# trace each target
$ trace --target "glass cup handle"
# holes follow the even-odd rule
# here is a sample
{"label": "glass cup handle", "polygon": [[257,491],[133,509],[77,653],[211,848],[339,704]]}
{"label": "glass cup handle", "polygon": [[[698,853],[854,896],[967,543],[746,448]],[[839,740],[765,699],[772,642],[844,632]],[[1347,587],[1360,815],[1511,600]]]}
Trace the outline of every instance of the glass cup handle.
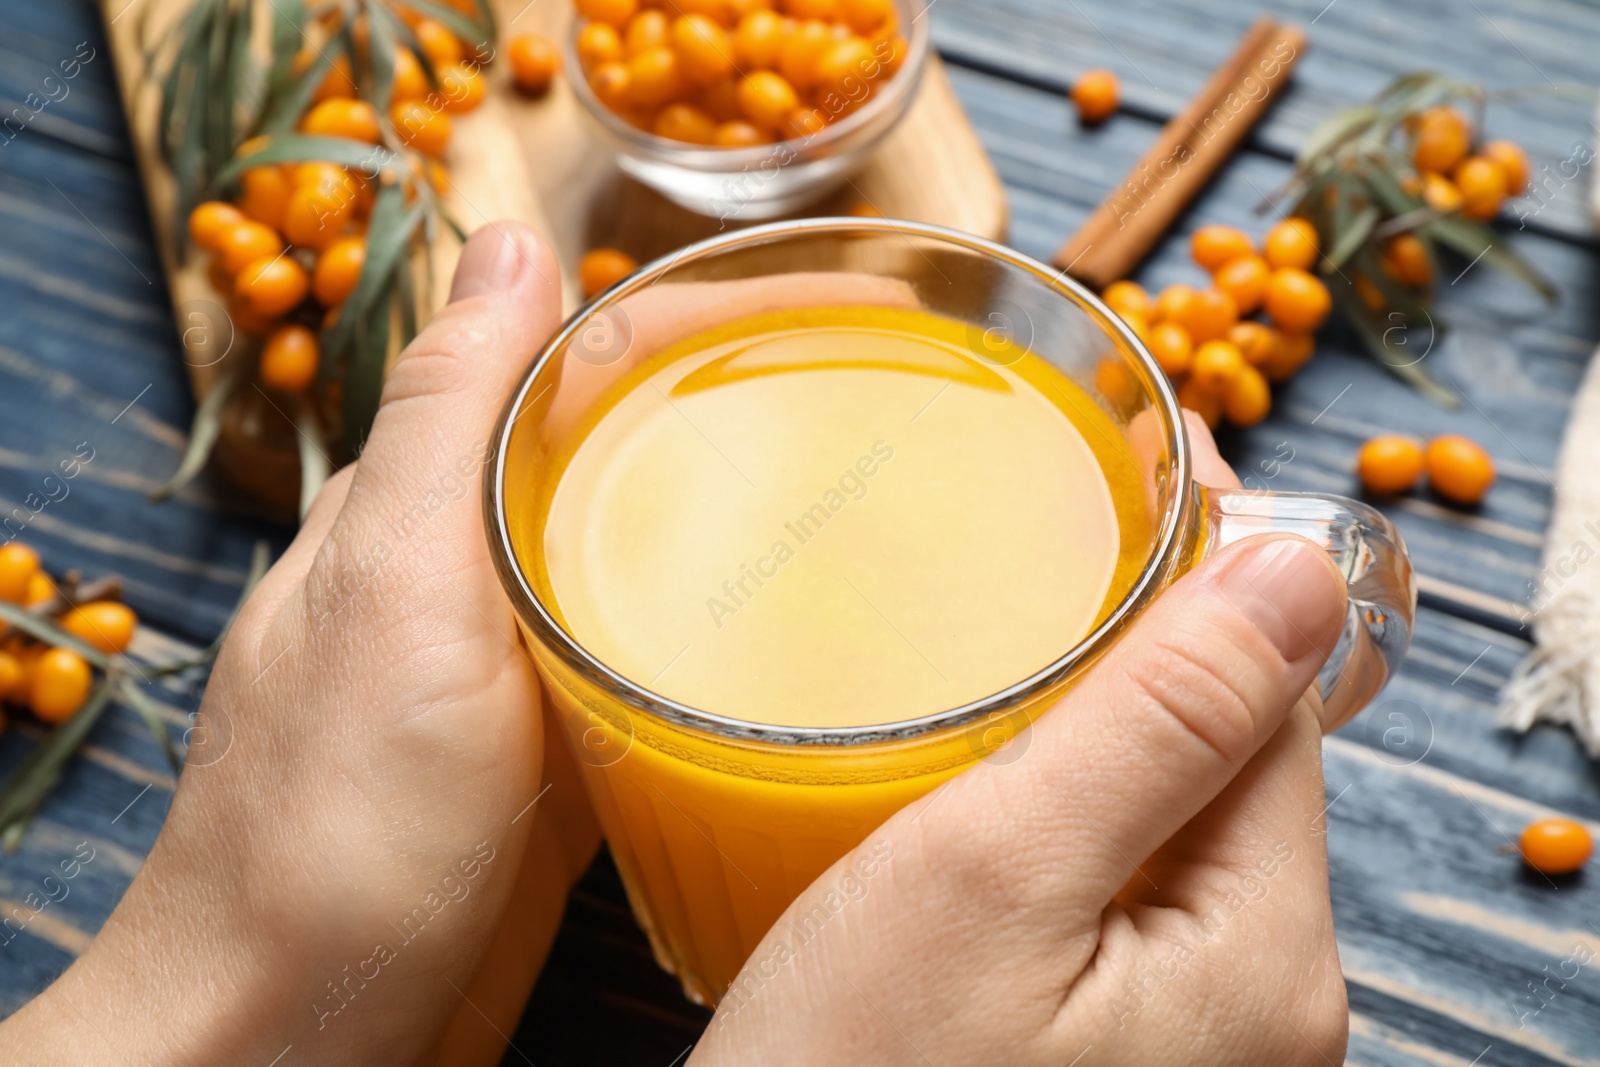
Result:
{"label": "glass cup handle", "polygon": [[1402,536],[1385,516],[1367,504],[1332,494],[1206,488],[1195,485],[1206,522],[1202,557],[1249,536],[1272,532],[1300,534],[1323,548],[1347,581],[1349,606],[1342,634],[1318,680],[1326,712],[1324,721],[1340,725],[1360,711],[1382,688],[1408,650],[1415,617],[1418,590]]}

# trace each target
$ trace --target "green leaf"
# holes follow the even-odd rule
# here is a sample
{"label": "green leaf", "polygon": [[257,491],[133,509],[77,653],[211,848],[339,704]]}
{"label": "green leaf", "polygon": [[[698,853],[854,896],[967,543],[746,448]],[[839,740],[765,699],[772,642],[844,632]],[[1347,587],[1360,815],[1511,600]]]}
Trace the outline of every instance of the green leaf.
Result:
{"label": "green leaf", "polygon": [[[408,6],[422,15],[443,23],[466,42],[470,49],[495,40],[495,29],[493,15],[486,4],[480,3],[478,17],[474,18],[449,5],[431,0],[408,0]],[[481,62],[484,57],[477,57]]]}
{"label": "green leaf", "polygon": [[218,185],[229,184],[246,170],[256,166],[281,162],[324,161],[362,170],[362,174],[374,174],[397,167],[398,157],[384,147],[346,138],[292,133],[279,133],[271,136],[265,146],[247,156],[234,158],[218,175]]}
{"label": "green leaf", "polygon": [[13,827],[24,826],[59,780],[67,762],[82,743],[109,703],[112,684],[106,679],[95,688],[86,702],[73,716],[54,728],[34,749],[0,789],[0,829],[6,830],[5,847],[14,852],[20,841],[20,830],[13,831]]}
{"label": "green leaf", "polygon": [[96,667],[104,671],[112,670],[113,661],[108,655],[61,628],[54,620],[12,603],[0,601],[0,620],[46,643],[75,652]]}
{"label": "green leaf", "polygon": [[1307,137],[1297,155],[1297,165],[1303,169],[1307,167],[1317,158],[1330,151],[1339,144],[1370,126],[1377,116],[1377,109],[1372,105],[1361,105],[1342,109],[1324,120]]}
{"label": "green leaf", "polygon": [[1323,274],[1339,270],[1352,255],[1365,244],[1380,217],[1379,208],[1369,203],[1346,220],[1342,229],[1338,232],[1322,266]]}
{"label": "green leaf", "polygon": [[370,46],[368,50],[368,63],[372,79],[372,89],[370,101],[381,117],[387,118],[392,100],[396,49],[395,19],[382,2],[373,2],[366,5],[370,35]]}
{"label": "green leaf", "polygon": [[[291,131],[309,109],[313,96],[340,53],[329,41],[321,49],[306,70],[296,76],[286,73],[287,87],[276,91],[268,109],[260,124],[260,132],[271,136]],[[290,60],[292,70],[292,54]]]}
{"label": "green leaf", "polygon": [[[382,292],[388,291],[394,266],[408,249],[426,208],[421,200],[411,209],[406,209],[402,184],[396,181],[382,184],[376,195],[368,227],[366,256],[355,288],[345,302],[334,324],[323,334],[323,349],[337,359],[350,345],[365,313]],[[347,381],[346,404],[348,410],[350,392]]]}
{"label": "green leaf", "polygon": [[247,364],[245,359],[236,359],[214,384],[211,390],[198,406],[192,423],[188,446],[177,470],[169,480],[149,494],[151,502],[158,502],[172,496],[190,482],[204,466],[220,432],[222,413],[231,395],[243,378]]}
{"label": "green leaf", "polygon": [[268,81],[268,93],[276,97],[289,89],[293,82],[293,62],[300,49],[300,43],[303,38],[306,13],[303,0],[273,0],[272,39],[272,55],[271,72]]}
{"label": "green leaf", "polygon": [[1343,317],[1353,326],[1377,361],[1390,372],[1442,406],[1452,408],[1459,407],[1460,399],[1454,392],[1438,382],[1417,362],[1411,362],[1397,357],[1388,335],[1395,326],[1378,317],[1349,286],[1337,286],[1332,291],[1332,296]]}
{"label": "green leaf", "polygon": [[181,765],[166,724],[157,709],[132,678],[122,677],[117,684],[117,691],[126,703],[137,713],[161,748],[166,759],[174,774],[180,773]]}
{"label": "green leaf", "polygon": [[1484,263],[1519,278],[1540,294],[1552,305],[1559,303],[1560,294],[1555,285],[1513,251],[1501,236],[1488,226],[1457,217],[1442,217],[1420,226],[1418,230],[1474,260],[1481,258]]}

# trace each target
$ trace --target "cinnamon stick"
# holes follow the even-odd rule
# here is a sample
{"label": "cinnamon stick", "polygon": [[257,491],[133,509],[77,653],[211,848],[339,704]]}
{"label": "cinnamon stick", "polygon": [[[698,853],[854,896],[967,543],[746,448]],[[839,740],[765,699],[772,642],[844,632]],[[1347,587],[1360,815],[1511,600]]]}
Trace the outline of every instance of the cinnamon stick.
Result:
{"label": "cinnamon stick", "polygon": [[1169,122],[1147,152],[1055,256],[1055,264],[1096,290],[1130,273],[1265,112],[1307,45],[1302,29],[1263,16],[1246,32],[1234,54],[1214,72],[1198,94]]}

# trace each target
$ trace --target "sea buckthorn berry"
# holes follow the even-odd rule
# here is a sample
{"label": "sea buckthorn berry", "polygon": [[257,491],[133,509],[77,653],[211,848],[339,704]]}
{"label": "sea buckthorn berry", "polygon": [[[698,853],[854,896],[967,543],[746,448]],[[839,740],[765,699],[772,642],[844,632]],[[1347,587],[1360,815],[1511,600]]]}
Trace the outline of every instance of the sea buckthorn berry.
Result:
{"label": "sea buckthorn berry", "polygon": [[709,115],[692,105],[681,103],[675,103],[663,108],[656,117],[653,130],[660,137],[696,144],[707,145],[714,143],[716,125]]}
{"label": "sea buckthorn berry", "polygon": [[[13,692],[23,687],[25,676],[23,665],[17,656],[8,650],[0,650],[0,699],[11,700]],[[0,733],[3,733],[4,717],[0,714]]]}
{"label": "sea buckthorn berry", "polygon": [[1565,818],[1546,818],[1535,821],[1525,828],[1519,839],[1518,850],[1527,864],[1544,874],[1565,874],[1581,869],[1593,852],[1593,838],[1586,826],[1574,820]]}
{"label": "sea buckthorn berry", "polygon": [[291,193],[291,183],[283,168],[275,165],[265,165],[248,169],[240,176],[241,190],[238,205],[243,214],[270,227],[277,228],[281,225],[282,215]]}
{"label": "sea buckthorn berry", "polygon": [[1122,359],[1108,356],[1097,363],[1094,378],[1094,384],[1099,393],[1116,409],[1125,409],[1136,403],[1141,395],[1139,383],[1134,373]]}
{"label": "sea buckthorn berry", "polygon": [[800,20],[815,19],[830,22],[838,17],[839,0],[783,0],[782,7],[786,14]]}
{"label": "sea buckthorn berry", "polygon": [[298,392],[308,388],[315,379],[319,358],[319,343],[314,332],[301,325],[286,325],[277,328],[269,335],[263,346],[258,371],[261,382],[268,387],[288,392]]}
{"label": "sea buckthorn berry", "polygon": [[1175,321],[1161,321],[1151,327],[1145,343],[1163,371],[1170,377],[1176,378],[1188,371],[1192,360],[1193,346],[1187,331]]}
{"label": "sea buckthorn berry", "polygon": [[677,15],[699,14],[712,18],[721,25],[728,26],[735,24],[739,16],[749,9],[743,6],[746,0],[652,0],[645,6],[658,6],[666,8],[670,13]]}
{"label": "sea buckthorn berry", "polygon": [[769,133],[753,124],[740,120],[733,120],[717,125],[713,138],[713,143],[721,147],[749,147],[770,144],[774,138]]}
{"label": "sea buckthorn berry", "polygon": [[1191,237],[1190,248],[1192,257],[1196,263],[1208,272],[1213,273],[1234,259],[1255,254],[1255,246],[1247,235],[1235,227],[1214,224],[1200,227]]}
{"label": "sea buckthorn berry", "polygon": [[638,262],[626,253],[610,248],[597,248],[588,252],[579,260],[578,271],[581,289],[586,299],[592,297],[637,269]]}
{"label": "sea buckthorn berry", "polygon": [[649,108],[659,107],[677,97],[684,87],[681,63],[674,51],[669,48],[662,47],[649,50],[633,57],[628,63],[630,100],[637,106]]}
{"label": "sea buckthorn berry", "polygon": [[1382,311],[1386,305],[1386,299],[1381,291],[1371,278],[1361,273],[1354,273],[1351,282],[1358,296],[1366,307],[1371,311],[1378,312]]}
{"label": "sea buckthorn berry", "polygon": [[366,237],[357,235],[338,239],[329,244],[318,259],[313,272],[313,292],[320,304],[331,308],[343,302],[357,285],[364,262],[366,247]]}
{"label": "sea buckthorn berry", "polygon": [[870,44],[864,39],[852,36],[836,43],[824,52],[817,62],[815,88],[815,98],[832,111],[841,114],[855,110],[870,98],[883,72]]}
{"label": "sea buckthorn berry", "polygon": [[1120,317],[1125,326],[1139,338],[1148,348],[1150,325],[1145,317],[1131,313]]}
{"label": "sea buckthorn berry", "polygon": [[339,237],[344,224],[353,213],[356,201],[356,193],[353,183],[345,185],[320,184],[303,186],[296,190],[285,213],[284,234],[291,244],[309,249],[320,250]]}
{"label": "sea buckthorn berry", "polygon": [[[582,70],[589,72],[603,63],[619,61],[623,56],[623,42],[616,28],[601,22],[590,22],[583,26],[577,36],[575,49]],[[642,12],[629,23],[630,27],[647,13]]]}
{"label": "sea buckthorn berry", "polygon": [[738,86],[739,102],[745,116],[756,125],[772,128],[779,127],[799,103],[796,91],[782,75],[772,71],[757,71],[742,79]]}
{"label": "sea buckthorn berry", "polygon": [[1445,106],[1428,109],[1420,116],[1415,134],[1413,150],[1413,163],[1420,171],[1442,173],[1450,171],[1467,154],[1470,143],[1470,129],[1465,118],[1455,108]]}
{"label": "sea buckthorn berry", "polygon": [[875,41],[875,52],[883,66],[883,78],[891,77],[900,69],[907,57],[909,50],[909,42],[903,37],[895,34],[881,42]]}
{"label": "sea buckthorn berry", "polygon": [[748,74],[758,70],[774,68],[778,61],[785,34],[783,19],[773,11],[763,9],[750,12],[741,20],[733,37],[734,59],[740,70]]}
{"label": "sea buckthorn berry", "polygon": [[1512,197],[1519,196],[1526,189],[1530,170],[1527,154],[1513,142],[1501,140],[1485,143],[1482,148],[1482,155],[1499,165],[1505,178],[1506,195]]}
{"label": "sea buckthorn berry", "polygon": [[1417,440],[1403,435],[1387,434],[1374,437],[1364,443],[1358,453],[1356,472],[1363,485],[1372,492],[1387,495],[1403,493],[1411,489],[1422,475],[1425,461],[1423,447]]}
{"label": "sea buckthorn berry", "polygon": [[413,28],[413,32],[423,52],[435,67],[459,63],[463,58],[463,46],[461,40],[448,27],[434,19],[421,18]]}
{"label": "sea buckthorn berry", "polygon": [[548,38],[536,33],[524,33],[513,36],[507,43],[506,47],[514,83],[519,89],[532,94],[539,94],[547,90],[555,74],[560,68],[560,55],[556,47]]}
{"label": "sea buckthorn berry", "polygon": [[1452,181],[1440,174],[1429,172],[1423,176],[1423,197],[1429,207],[1442,214],[1447,214],[1457,211],[1462,207],[1463,199],[1461,192]]}
{"label": "sea buckthorn berry", "polygon": [[632,18],[623,30],[624,58],[630,58],[655,48],[670,47],[669,34],[670,19],[662,10],[642,10]]}
{"label": "sea buckthorn berry", "polygon": [[393,72],[392,95],[393,100],[419,100],[425,98],[432,88],[422,67],[415,55],[410,49],[402,46],[395,51]]}
{"label": "sea buckthorn berry", "polygon": [[30,682],[29,705],[35,716],[44,722],[58,724],[65,721],[82,706],[88,695],[92,684],[92,673],[88,663],[77,653],[65,648],[49,648],[41,654],[33,666]]}
{"label": "sea buckthorn berry", "polygon": [[1402,233],[1391,239],[1383,248],[1382,261],[1386,272],[1401,283],[1420,289],[1430,284],[1433,276],[1431,258],[1424,242],[1414,234]]}
{"label": "sea buckthorn berry", "polygon": [[22,603],[25,608],[32,608],[37,607],[55,598],[58,591],[54,580],[44,571],[40,570],[36,572],[29,581],[26,595]]}
{"label": "sea buckthorn berry", "polygon": [[1136,283],[1128,280],[1119,280],[1108,285],[1102,294],[1102,300],[1119,315],[1138,315],[1151,322],[1155,317],[1155,303],[1146,290]]}
{"label": "sea buckthorn berry", "polygon": [[486,82],[479,70],[473,65],[462,63],[445,67],[438,72],[441,94],[445,110],[454,113],[468,113],[480,106],[487,94]]}
{"label": "sea buckthorn berry", "polygon": [[381,135],[376,112],[371,105],[362,100],[346,99],[331,99],[313,106],[301,123],[301,131],[306,134],[339,137],[375,144],[380,140]]}
{"label": "sea buckthorn berry", "polygon": [[214,252],[219,246],[226,231],[234,225],[244,220],[245,216],[232,205],[221,201],[207,201],[199,205],[191,212],[188,222],[189,238],[197,247]]}
{"label": "sea buckthorn berry", "polygon": [[1229,329],[1226,339],[1238,348],[1246,363],[1255,366],[1260,366],[1267,362],[1273,355],[1279,342],[1278,332],[1265,324],[1251,320],[1245,320],[1237,323]]}
{"label": "sea buckthorn berry", "polygon": [[249,302],[235,296],[230,299],[227,314],[237,332],[254,336],[265,335],[275,324],[275,319],[258,311]]}
{"label": "sea buckthorn berry", "polygon": [[234,226],[225,233],[217,250],[223,269],[230,275],[235,275],[251,262],[275,256],[283,250],[284,242],[275,230],[261,223],[251,220],[247,220]]}
{"label": "sea buckthorn berry", "polygon": [[1443,497],[1464,505],[1476,505],[1494,482],[1496,474],[1494,462],[1481,446],[1467,438],[1451,434],[1434,438],[1426,448],[1426,468],[1431,487]]}
{"label": "sea buckthorn berry", "polygon": [[1181,317],[1195,298],[1195,291],[1192,287],[1180,283],[1169,286],[1157,296],[1155,320],[1181,321]]}
{"label": "sea buckthorn berry", "polygon": [[1506,179],[1504,170],[1495,161],[1483,156],[1470,156],[1459,164],[1453,172],[1453,180],[1462,197],[1462,213],[1470,218],[1485,221],[1494,218],[1506,196]]}
{"label": "sea buckthorn berry", "polygon": [[835,40],[828,24],[818,20],[809,20],[800,23],[794,30],[786,35],[781,47],[777,70],[797,91],[809,90],[816,80],[817,64],[823,53]]}
{"label": "sea buckthorn berry", "polygon": [[[348,56],[341,54],[335,56],[313,93],[312,102],[317,103],[332,99],[351,99],[356,97],[356,87]],[[307,56],[315,55],[308,50]]]}
{"label": "sea buckthorn berry", "polygon": [[703,15],[684,15],[673,21],[669,30],[671,46],[677,54],[685,77],[691,82],[704,85],[734,72],[733,46],[728,34],[713,20]]}
{"label": "sea buckthorn berry", "polygon": [[595,69],[590,76],[590,86],[598,99],[611,110],[619,111],[628,106],[631,96],[630,90],[631,78],[627,67],[621,63],[605,63]]}
{"label": "sea buckthorn berry", "polygon": [[623,27],[635,14],[639,8],[638,0],[577,0],[576,5],[579,14],[586,19],[609,24],[618,28]]}
{"label": "sea buckthorn berry", "polygon": [[1248,254],[1231,259],[1215,272],[1213,279],[1214,284],[1233,298],[1239,314],[1249,314],[1259,307],[1264,297],[1271,271],[1265,259],[1255,254]]}
{"label": "sea buckthorn berry", "polygon": [[1236,426],[1245,427],[1252,426],[1264,419],[1271,410],[1271,392],[1265,377],[1254,367],[1247,364],[1238,369],[1238,373],[1225,385],[1223,392],[1223,407],[1226,418]]}
{"label": "sea buckthorn berry", "polygon": [[1238,319],[1238,310],[1233,298],[1227,293],[1215,287],[1194,292],[1193,297],[1172,317],[1188,331],[1193,341],[1200,344],[1224,337],[1229,329]]}
{"label": "sea buckthorn berry", "polygon": [[24,603],[31,580],[39,571],[40,562],[37,554],[32,548],[12,540],[0,547],[0,600],[12,603]]}
{"label": "sea buckthorn berry", "polygon": [[95,601],[75,607],[60,619],[61,628],[93,647],[108,654],[121,653],[131,642],[138,618],[130,607],[116,601]]}
{"label": "sea buckthorn berry", "polygon": [[1326,287],[1320,280],[1303,270],[1290,268],[1275,271],[1269,280],[1264,301],[1265,312],[1284,330],[1297,332],[1315,329],[1326,317],[1331,307],[1331,298]]}
{"label": "sea buckthorn berry", "polygon": [[268,317],[277,317],[296,307],[304,298],[309,288],[309,280],[303,267],[292,256],[281,254],[258,260],[246,266],[235,279],[235,295],[259,314]]}
{"label": "sea buckthorn berry", "polygon": [[1213,340],[1201,344],[1194,352],[1189,371],[1189,380],[1209,392],[1220,395],[1246,365],[1238,348],[1230,342],[1222,340]]}
{"label": "sea buckthorn berry", "polygon": [[893,20],[895,15],[892,0],[840,0],[838,15],[856,34],[868,35]]}
{"label": "sea buckthorn berry", "polygon": [[1296,217],[1282,220],[1269,229],[1263,241],[1263,254],[1269,266],[1275,270],[1290,269],[1308,270],[1313,264],[1319,255],[1319,242],[1316,229],[1308,220]]}
{"label": "sea buckthorn berry", "polygon": [[1108,70],[1098,69],[1085,72],[1074,83],[1069,94],[1076,108],[1081,122],[1092,125],[1102,122],[1116,112],[1120,98],[1120,83],[1116,76]]}
{"label": "sea buckthorn berry", "polygon": [[390,117],[400,141],[430,156],[442,155],[448,146],[451,130],[451,122],[447,114],[420,101],[400,101],[391,106]]}
{"label": "sea buckthorn berry", "polygon": [[1223,414],[1223,402],[1221,396],[1200,386],[1197,382],[1190,378],[1178,387],[1177,398],[1181,406],[1198,414],[1209,428],[1215,430],[1220,426]]}
{"label": "sea buckthorn berry", "polygon": [[811,137],[826,127],[828,123],[826,115],[818,108],[801,106],[796,108],[787,115],[780,127],[780,134],[787,140],[798,140]]}
{"label": "sea buckthorn berry", "polygon": [[718,79],[702,87],[696,95],[696,101],[699,107],[718,124],[744,119],[744,115],[738,96],[738,79],[730,76]]}

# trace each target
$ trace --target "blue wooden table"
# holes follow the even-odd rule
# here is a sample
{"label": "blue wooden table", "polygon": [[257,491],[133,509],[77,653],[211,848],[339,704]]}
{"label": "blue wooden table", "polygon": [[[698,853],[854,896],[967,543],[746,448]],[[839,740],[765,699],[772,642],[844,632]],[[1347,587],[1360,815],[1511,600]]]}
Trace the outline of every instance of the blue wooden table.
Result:
{"label": "blue wooden table", "polygon": [[[0,109],[25,118],[0,132],[0,513],[20,505],[59,460],[87,447],[94,454],[66,495],[29,516],[24,534],[53,572],[120,573],[154,643],[202,644],[213,637],[235,598],[257,537],[281,547],[290,536],[218,481],[205,479],[159,508],[143,497],[175,467],[193,407],[97,14],[89,2],[7,3],[0,7]],[[1381,700],[1326,744],[1333,899],[1352,1011],[1349,1063],[1367,1067],[1600,1065],[1600,963],[1538,997],[1530,990],[1582,948],[1600,956],[1600,870],[1550,883],[1503,851],[1528,820],[1554,811],[1600,822],[1600,772],[1560,729],[1511,737],[1492,724],[1498,690],[1529,645],[1525,630],[1490,613],[1425,598],[1410,657]],[[1354,492],[1349,470],[1357,444],[1376,430],[1468,433],[1493,452],[1502,478],[1480,511],[1465,513],[1423,495],[1384,505],[1408,539],[1420,574],[1499,602],[1528,602],[1551,504],[1553,469],[1568,403],[1600,335],[1600,243],[1583,207],[1593,166],[1567,181],[1558,167],[1580,146],[1595,155],[1592,101],[1546,92],[1492,103],[1488,131],[1526,146],[1544,190],[1527,220],[1501,223],[1514,247],[1558,283],[1564,300],[1555,311],[1488,269],[1455,263],[1441,280],[1441,311],[1453,326],[1426,358],[1468,401],[1454,412],[1424,402],[1362,355],[1349,333],[1325,329],[1316,359],[1279,394],[1266,423],[1224,436],[1226,454],[1243,472],[1293,449],[1272,487]],[[1014,246],[1045,260],[1117,181],[1258,12],[1210,0],[937,0],[933,37],[1008,190]],[[1503,90],[1573,85],[1600,76],[1600,8],[1557,0],[1300,0],[1266,5],[1309,28],[1311,48],[1286,95],[1140,272],[1147,286],[1197,280],[1185,244],[1194,226],[1219,221],[1261,232],[1256,202],[1286,178],[1297,143],[1332,108],[1370,96],[1399,71],[1436,68]],[[38,888],[43,876],[86,841],[95,854],[63,898],[0,948],[0,1015],[15,1009],[57,975],[95,934],[148,851],[166,813],[174,781],[139,719],[120,707],[101,723],[18,853],[0,857],[0,913]],[[507,1062],[668,1065],[693,1042],[706,1020],[655,967],[603,857],[581,885]],[[1081,70],[1111,67],[1126,89],[1122,113],[1095,131],[1078,127],[1063,92]],[[19,764],[38,732],[17,720],[0,741],[0,772]],[[179,738],[199,695],[176,687],[161,696],[169,728]],[[46,103],[42,79],[72,57],[82,65],[66,96]]]}

